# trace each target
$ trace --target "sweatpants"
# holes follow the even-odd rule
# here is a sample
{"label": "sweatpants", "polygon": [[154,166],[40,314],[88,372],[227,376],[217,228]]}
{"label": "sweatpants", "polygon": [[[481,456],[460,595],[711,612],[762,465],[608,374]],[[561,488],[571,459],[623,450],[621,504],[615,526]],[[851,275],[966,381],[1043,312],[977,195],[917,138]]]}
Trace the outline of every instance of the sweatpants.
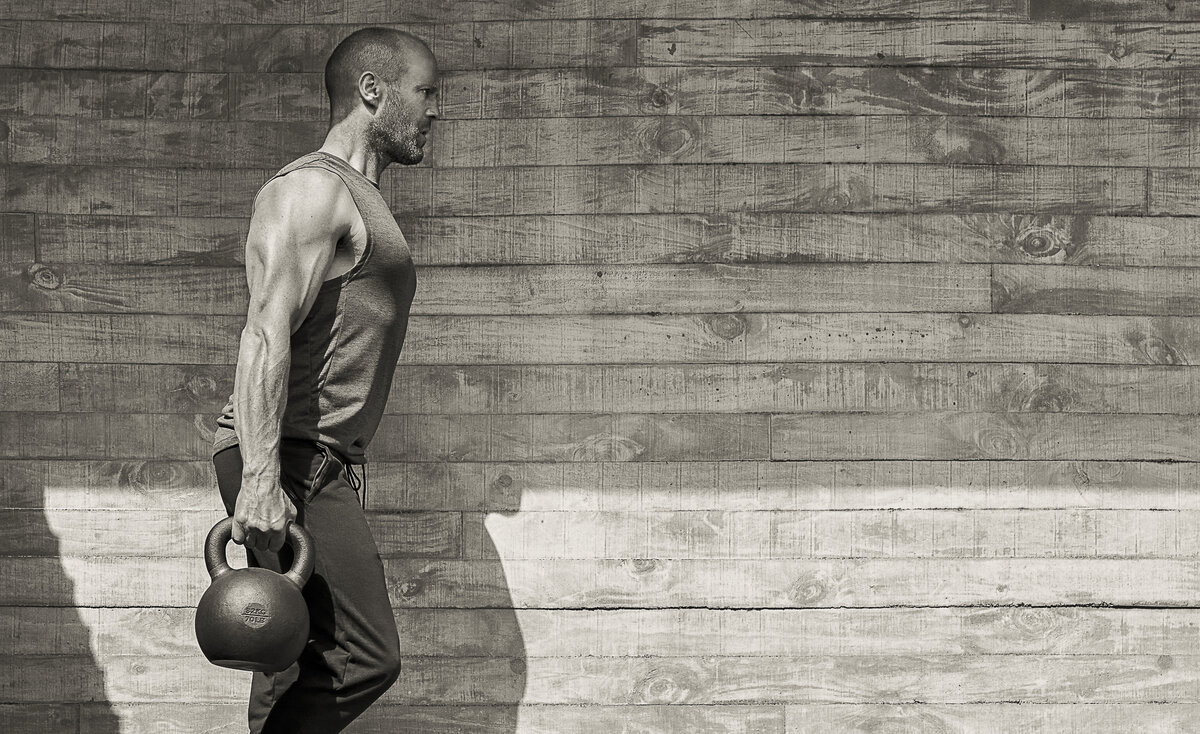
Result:
{"label": "sweatpants", "polygon": [[[310,637],[298,661],[286,670],[276,674],[253,673],[248,710],[250,734],[330,734],[342,731],[394,683],[400,672],[399,641],[378,549],[366,521],[356,488],[363,485],[338,455],[322,443],[285,438],[281,442],[281,485],[298,510],[296,521],[312,535],[315,553],[314,570],[302,592],[310,613]],[[243,460],[236,444],[213,455],[219,490],[227,513],[232,515],[241,484]],[[289,569],[293,553],[288,544],[277,554],[246,549],[248,565],[282,571]]]}

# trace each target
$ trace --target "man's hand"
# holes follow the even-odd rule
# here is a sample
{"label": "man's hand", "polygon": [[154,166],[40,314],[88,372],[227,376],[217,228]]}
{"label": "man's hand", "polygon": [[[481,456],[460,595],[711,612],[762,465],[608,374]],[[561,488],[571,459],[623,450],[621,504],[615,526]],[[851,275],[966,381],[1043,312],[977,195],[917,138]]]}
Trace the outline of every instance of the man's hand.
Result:
{"label": "man's hand", "polygon": [[276,479],[271,483],[248,488],[244,485],[238,496],[233,517],[232,534],[233,541],[258,551],[278,552],[285,543],[288,524],[297,518],[297,510]]}

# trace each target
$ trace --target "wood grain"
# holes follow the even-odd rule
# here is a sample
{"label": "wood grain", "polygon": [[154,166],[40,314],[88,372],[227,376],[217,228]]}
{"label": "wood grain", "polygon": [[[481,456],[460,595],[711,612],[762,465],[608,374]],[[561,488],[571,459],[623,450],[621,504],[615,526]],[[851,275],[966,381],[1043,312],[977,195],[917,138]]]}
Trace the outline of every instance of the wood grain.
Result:
{"label": "wood grain", "polygon": [[[993,117],[908,114],[904,116],[691,116],[673,115],[515,120],[448,120],[434,125],[423,166],[439,169],[545,166],[748,163],[769,164],[792,163],[950,164],[1192,168],[1200,156],[1200,123],[1193,119],[1051,118]],[[98,165],[164,168],[266,168],[308,153],[326,130],[326,121],[235,122],[200,120],[97,119],[25,115],[10,124],[8,163],[26,165]]]}
{"label": "wood grain", "polygon": [[[487,267],[421,267],[412,314],[714,313],[744,311],[768,312],[949,311],[990,311],[990,269],[982,265],[863,264],[798,264],[572,265]],[[9,312],[142,313],[244,316],[249,301],[244,268],[189,266],[80,266],[35,264],[0,268],[0,309]]]}
{"label": "wood grain", "polygon": [[[398,218],[420,269],[433,266],[528,264],[622,264],[876,262],[992,263],[1145,267],[1197,267],[1200,260],[1192,243],[1200,236],[1200,220],[1189,217],[1116,217],[1063,214],[868,214],[743,212],[739,213],[683,215],[543,215]],[[186,266],[242,266],[248,218],[168,217],[39,214],[42,258],[20,257],[12,262],[25,266],[37,261],[50,266],[66,264]]]}
{"label": "wood grain", "polygon": [[[1200,498],[1188,490],[1200,480],[1200,464],[1184,462],[1038,461],[759,461],[513,463],[509,462],[388,462],[371,459],[367,509],[386,512],[405,511],[503,512],[534,511],[622,512],[865,509],[1067,509],[1200,510]],[[3,460],[0,485],[4,509],[44,508],[47,512],[92,509],[159,511],[221,507],[211,463],[207,457],[196,460],[91,460],[79,458],[56,460]]]}
{"label": "wood grain", "polygon": [[[392,210],[420,216],[568,214],[724,213],[751,211],[791,212],[1004,213],[1035,210],[1041,214],[1146,214],[1146,190],[1152,171],[1115,167],[1067,167],[900,164],[796,164],[720,164],[628,165],[455,169],[407,168],[384,178],[381,187]],[[246,169],[167,169],[84,166],[0,165],[0,184],[9,208],[59,214],[98,214],[186,216],[248,216],[252,194],[275,172]],[[1171,172],[1155,173],[1154,182]]]}
{"label": "wood grain", "polygon": [[[1198,80],[1182,70],[1157,68],[1040,69],[982,67],[762,66],[614,66],[591,68],[448,70],[440,75],[442,128],[458,120],[575,118],[654,115],[960,115],[1005,125],[1004,116],[1080,119],[1153,118],[1195,118],[1200,104],[1195,95]],[[327,104],[321,72],[265,72],[138,71],[86,69],[6,68],[0,76],[0,111],[17,121],[32,116],[78,117],[116,121],[246,121],[302,123],[326,120]],[[430,152],[451,152],[441,140]],[[66,98],[47,93],[49,89],[69,91]]]}
{"label": "wood grain", "polygon": [[637,27],[637,59],[644,65],[816,65],[821,64],[1019,67],[1050,68],[1194,68],[1200,62],[1199,27],[1188,23],[1164,23],[1124,26],[1085,22],[1066,24],[1030,22],[981,23],[961,20],[835,21],[748,18],[739,20],[644,20]]}

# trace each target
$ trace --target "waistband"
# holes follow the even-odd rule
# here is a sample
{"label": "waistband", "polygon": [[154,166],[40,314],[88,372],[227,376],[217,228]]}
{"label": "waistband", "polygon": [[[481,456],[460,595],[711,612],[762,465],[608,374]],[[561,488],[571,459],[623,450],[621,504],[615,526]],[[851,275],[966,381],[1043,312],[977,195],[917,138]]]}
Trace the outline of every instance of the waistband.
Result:
{"label": "waistband", "polygon": [[[324,443],[310,439],[283,437],[280,442],[280,461],[292,461],[297,466],[307,466],[308,470],[304,472],[309,489],[315,484],[324,485],[329,476],[329,469],[335,470],[333,476],[344,473],[350,486],[359,496],[361,506],[366,510],[366,466],[352,464],[338,452]],[[356,466],[360,469],[361,477],[356,471]]]}

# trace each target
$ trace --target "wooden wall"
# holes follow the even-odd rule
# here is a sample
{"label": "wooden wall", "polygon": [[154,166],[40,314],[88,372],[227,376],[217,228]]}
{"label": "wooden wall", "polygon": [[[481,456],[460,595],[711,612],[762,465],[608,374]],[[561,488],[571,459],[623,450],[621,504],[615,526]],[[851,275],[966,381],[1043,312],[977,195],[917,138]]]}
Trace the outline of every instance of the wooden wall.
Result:
{"label": "wooden wall", "polygon": [[320,145],[327,116],[320,71],[335,43],[358,26],[395,22],[430,40],[443,69],[444,111],[425,165],[387,171],[382,188],[411,242],[420,268],[415,314],[368,475],[371,522],[382,551],[406,654],[403,677],[355,732],[794,734],[801,732],[1194,732],[1200,729],[1200,382],[1200,291],[1200,3],[1183,0],[565,0],[558,2],[340,0],[139,3],[128,0],[0,0],[0,497],[0,731],[134,734],[241,731],[246,676],[207,665],[192,640],[192,608],[207,582],[199,556],[202,536],[221,513],[208,454],[214,417],[229,393],[246,302],[242,258],[251,194],[273,170]]}

